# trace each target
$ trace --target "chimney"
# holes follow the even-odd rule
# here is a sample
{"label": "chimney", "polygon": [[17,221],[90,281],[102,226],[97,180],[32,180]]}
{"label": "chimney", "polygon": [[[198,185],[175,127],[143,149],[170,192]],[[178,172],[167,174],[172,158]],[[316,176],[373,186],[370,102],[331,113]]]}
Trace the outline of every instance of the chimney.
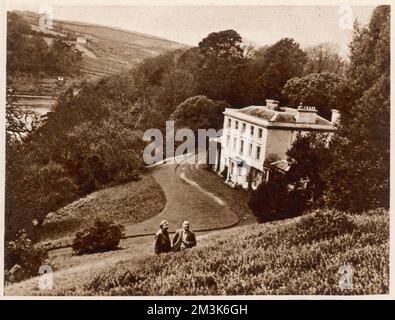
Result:
{"label": "chimney", "polygon": [[266,99],[266,108],[267,108],[271,110],[279,110],[279,102],[275,100],[270,99]]}
{"label": "chimney", "polygon": [[296,121],[299,123],[304,123],[315,124],[316,122],[317,111],[315,107],[313,106],[304,106],[300,105],[297,110]]}
{"label": "chimney", "polygon": [[340,119],[340,112],[336,109],[332,109],[331,122],[334,124],[338,124]]}

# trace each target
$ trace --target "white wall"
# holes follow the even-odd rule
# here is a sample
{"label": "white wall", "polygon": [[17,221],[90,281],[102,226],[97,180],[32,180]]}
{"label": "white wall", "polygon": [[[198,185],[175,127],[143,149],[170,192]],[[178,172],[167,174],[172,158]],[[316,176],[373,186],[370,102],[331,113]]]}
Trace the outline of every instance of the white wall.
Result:
{"label": "white wall", "polygon": [[[233,157],[238,157],[244,159],[249,165],[261,170],[262,170],[266,152],[265,154],[267,135],[267,129],[256,125],[227,116],[225,116],[224,119],[223,141],[222,146],[222,154],[224,158]],[[258,145],[260,148],[260,155],[259,159],[256,159],[256,152]],[[243,153],[240,152],[241,141],[244,141]],[[249,155],[249,144],[252,144],[252,150],[251,155]],[[259,138],[259,129],[262,129],[262,136]],[[255,128],[252,136],[251,134],[251,126]],[[231,127],[228,127],[228,120],[231,119]],[[247,125],[245,130],[243,133],[243,124]],[[234,150],[234,139],[236,139],[236,147]],[[238,121],[238,128],[236,131],[236,121]]]}

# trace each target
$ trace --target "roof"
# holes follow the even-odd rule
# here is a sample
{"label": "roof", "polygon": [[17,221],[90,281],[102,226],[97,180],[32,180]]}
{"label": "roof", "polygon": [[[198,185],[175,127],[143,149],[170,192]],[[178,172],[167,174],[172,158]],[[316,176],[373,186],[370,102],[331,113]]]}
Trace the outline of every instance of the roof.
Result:
{"label": "roof", "polygon": [[267,165],[267,167],[274,168],[278,170],[283,171],[285,172],[289,170],[290,166],[290,162],[286,160],[280,160],[271,163]]}
{"label": "roof", "polygon": [[248,115],[253,116],[264,119],[270,121],[276,113],[274,110],[270,110],[264,107],[260,106],[249,106],[251,107],[246,107],[238,110],[238,112],[240,112]]}
{"label": "roof", "polygon": [[[285,107],[279,108],[279,110],[275,110],[269,109],[264,106],[249,106],[236,111],[250,116],[251,116],[266,120],[270,122],[281,123],[287,123],[294,124],[298,123],[296,117],[298,112],[297,109]],[[333,124],[329,121],[325,119],[320,116],[316,115],[316,120],[315,124],[322,125],[328,125],[332,126]]]}

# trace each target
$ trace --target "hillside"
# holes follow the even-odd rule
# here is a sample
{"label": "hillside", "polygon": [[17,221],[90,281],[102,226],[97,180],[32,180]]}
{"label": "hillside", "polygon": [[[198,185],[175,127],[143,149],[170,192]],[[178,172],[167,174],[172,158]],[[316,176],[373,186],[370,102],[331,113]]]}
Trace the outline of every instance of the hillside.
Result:
{"label": "hillside", "polygon": [[[165,254],[158,257],[144,254],[147,239],[137,239],[130,252],[125,252],[118,263],[111,259],[111,253],[103,254],[101,267],[96,261],[96,269],[88,265],[75,268],[68,273],[56,275],[57,283],[53,290],[40,292],[35,289],[36,281],[8,286],[6,290],[7,295],[22,294],[66,295],[237,295],[269,295],[310,294],[321,295],[386,294],[389,290],[389,215],[387,210],[378,210],[360,215],[349,215],[333,212],[317,212],[293,219],[256,225],[248,225],[198,236],[198,246],[186,252]],[[352,289],[343,290],[339,288],[340,268],[347,264],[352,266],[354,272]],[[88,275],[82,276],[83,270],[98,270]],[[89,255],[84,259],[93,259],[93,255]]]}
{"label": "hillside", "polygon": [[[143,259],[136,263],[122,262],[104,272],[98,273],[84,284],[78,284],[73,290],[65,291],[60,290],[60,294],[109,295],[228,295],[329,294],[383,294],[389,291],[389,232],[388,211],[369,214],[350,216],[332,212],[311,214],[301,218],[277,223],[243,227],[218,233],[200,242],[198,248],[187,252],[175,253]],[[339,285],[339,268],[345,264],[350,264],[354,271],[353,290],[340,290]]]}
{"label": "hillside", "polygon": [[165,196],[160,186],[154,179],[151,174],[142,175],[140,180],[127,183],[99,190],[75,201],[57,211],[48,214],[43,224],[41,239],[50,246],[63,244],[64,242],[69,244],[77,231],[89,224],[97,218],[107,219],[126,226],[140,222],[150,218],[161,212],[165,206],[166,200]]}
{"label": "hillside", "polygon": [[[96,80],[104,76],[118,73],[130,69],[145,58],[154,56],[167,51],[180,48],[185,48],[185,45],[157,37],[109,27],[78,22],[63,21],[55,20],[53,24],[53,30],[46,30],[47,38],[56,37],[60,37],[68,35],[72,37],[86,37],[86,43],[78,43],[77,47],[83,54],[83,60],[81,64],[81,71],[85,80]],[[34,13],[25,11],[20,13],[24,19],[30,23],[34,28],[38,27],[39,16]]]}
{"label": "hillside", "polygon": [[76,64],[79,74],[71,76],[62,74],[50,76],[40,72],[40,74],[17,73],[12,76],[8,75],[7,80],[15,90],[19,104],[39,112],[37,105],[37,97],[20,98],[21,95],[42,96],[50,96],[44,109],[44,113],[48,112],[56,102],[56,97],[69,87],[85,81],[92,82],[97,82],[102,78],[124,72],[134,67],[145,58],[152,57],[168,51],[188,47],[182,44],[152,36],[109,27],[77,22],[61,21],[55,20],[52,29],[39,28],[39,15],[33,12],[25,11],[14,11],[27,22],[35,35],[39,35],[50,48],[56,40],[61,40],[75,47],[81,54],[81,60]]}

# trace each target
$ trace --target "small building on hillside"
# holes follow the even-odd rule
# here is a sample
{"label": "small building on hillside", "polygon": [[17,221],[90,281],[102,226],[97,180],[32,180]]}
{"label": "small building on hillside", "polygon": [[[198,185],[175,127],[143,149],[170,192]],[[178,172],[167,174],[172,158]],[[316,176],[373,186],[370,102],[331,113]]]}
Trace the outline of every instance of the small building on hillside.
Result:
{"label": "small building on hillside", "polygon": [[40,29],[43,30],[52,30],[53,28],[53,22],[48,12],[44,12],[39,14],[39,19],[38,24]]}
{"label": "small building on hillside", "polygon": [[224,116],[223,135],[216,140],[217,144],[215,163],[212,167],[214,171],[224,176],[226,183],[232,186],[238,185],[244,188],[251,188],[256,189],[262,181],[267,180],[271,170],[287,171],[289,167],[286,157],[286,153],[299,134],[305,134],[309,132],[321,132],[331,134],[336,130],[336,122],[339,117],[339,112],[332,109],[332,120],[329,121],[319,116],[315,107],[301,106],[297,109],[285,107],[279,107],[278,101],[266,99],[266,106],[251,106],[240,109],[225,109]]}
{"label": "small building on hillside", "polygon": [[76,43],[82,44],[86,44],[87,42],[87,41],[86,37],[82,36],[77,36],[76,41]]}

